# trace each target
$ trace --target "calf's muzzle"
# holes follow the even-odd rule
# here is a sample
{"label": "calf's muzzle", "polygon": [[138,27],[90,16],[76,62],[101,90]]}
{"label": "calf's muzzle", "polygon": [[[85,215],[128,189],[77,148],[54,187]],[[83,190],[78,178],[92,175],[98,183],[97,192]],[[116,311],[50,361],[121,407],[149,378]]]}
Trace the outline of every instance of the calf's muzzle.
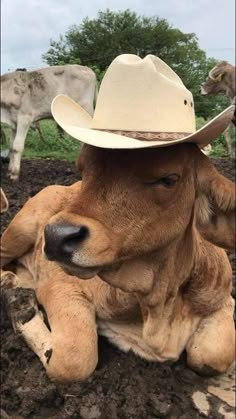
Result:
{"label": "calf's muzzle", "polygon": [[89,235],[89,231],[86,226],[78,225],[78,226],[66,224],[49,224],[45,226],[44,233],[45,243],[44,247],[44,251],[48,259],[54,261],[68,261],[72,258],[73,253]]}

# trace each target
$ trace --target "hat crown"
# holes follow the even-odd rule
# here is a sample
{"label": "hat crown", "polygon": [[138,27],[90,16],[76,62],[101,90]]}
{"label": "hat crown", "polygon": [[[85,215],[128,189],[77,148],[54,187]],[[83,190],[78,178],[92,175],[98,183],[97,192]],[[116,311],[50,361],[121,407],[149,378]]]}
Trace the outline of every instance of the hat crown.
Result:
{"label": "hat crown", "polygon": [[[187,142],[191,142],[197,144],[201,147],[208,144],[224,131],[233,118],[235,107],[231,105],[211,121],[197,131],[195,127],[195,118],[192,94],[185,86],[177,74],[157,56],[149,55],[143,59],[133,54],[125,54],[117,57],[111,64],[105,74],[98,95],[95,112],[93,117],[83,108],[82,104],[77,103],[67,96],[59,95],[52,102],[52,114],[58,124],[71,136],[91,146],[113,149],[139,149],[153,147],[160,147]],[[95,82],[93,86],[95,92]]]}
{"label": "hat crown", "polygon": [[133,131],[150,132],[176,132],[193,133],[195,130],[195,117],[192,93],[186,88],[178,75],[165,63],[159,58],[153,55],[147,55],[144,59],[132,54],[124,54],[117,57],[110,65],[105,75],[101,84],[91,128],[96,129]]}

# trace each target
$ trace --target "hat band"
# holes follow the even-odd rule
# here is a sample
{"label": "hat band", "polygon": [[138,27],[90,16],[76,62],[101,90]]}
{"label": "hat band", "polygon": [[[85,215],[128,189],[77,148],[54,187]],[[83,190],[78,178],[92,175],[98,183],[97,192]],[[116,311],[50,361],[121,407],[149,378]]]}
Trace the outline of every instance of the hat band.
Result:
{"label": "hat band", "polygon": [[170,140],[174,140],[181,139],[187,136],[192,134],[193,133],[177,132],[179,133],[173,132],[153,132],[131,131],[115,130],[99,129],[99,131],[103,131],[116,134],[117,135],[125,136],[139,140],[153,141],[158,140],[163,141]]}

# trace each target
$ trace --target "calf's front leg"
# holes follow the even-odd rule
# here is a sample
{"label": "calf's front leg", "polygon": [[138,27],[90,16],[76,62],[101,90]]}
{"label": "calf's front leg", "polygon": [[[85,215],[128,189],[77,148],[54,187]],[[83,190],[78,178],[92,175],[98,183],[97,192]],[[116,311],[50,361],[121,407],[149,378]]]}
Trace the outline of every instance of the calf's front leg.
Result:
{"label": "calf's front leg", "polygon": [[52,215],[60,209],[62,204],[66,189],[64,187],[53,185],[45,188],[32,198],[28,200],[20,211],[18,212],[4,232],[1,238],[0,259],[1,268],[18,259],[29,252],[31,248],[33,248],[37,240],[39,232],[48,221]]}
{"label": "calf's front leg", "polygon": [[50,358],[45,367],[49,377],[61,382],[70,382],[84,380],[90,376],[96,367],[98,359],[96,322],[94,305],[87,299],[80,286],[80,280],[72,277],[69,278],[60,273],[62,276],[60,280],[52,278],[40,286],[37,292],[37,298],[46,311],[51,331],[51,349]]}
{"label": "calf's front leg", "polygon": [[1,281],[2,295],[6,310],[16,333],[19,333],[41,361],[51,379],[62,382],[68,382],[84,380],[90,376],[94,370],[98,360],[96,323],[94,306],[90,303],[82,289],[83,281],[76,278],[68,277],[56,266],[52,271],[47,281],[43,281],[37,291],[37,298],[46,311],[50,329],[45,324],[43,316],[38,307],[35,290],[31,288],[22,288],[26,278],[21,271],[19,276],[13,272],[1,270]]}
{"label": "calf's front leg", "polygon": [[232,297],[220,310],[219,310],[207,317],[202,319],[196,331],[190,339],[186,347],[187,355],[187,364],[198,372],[203,375],[209,375],[226,372],[233,362],[235,357],[235,333],[233,317],[234,303]]}

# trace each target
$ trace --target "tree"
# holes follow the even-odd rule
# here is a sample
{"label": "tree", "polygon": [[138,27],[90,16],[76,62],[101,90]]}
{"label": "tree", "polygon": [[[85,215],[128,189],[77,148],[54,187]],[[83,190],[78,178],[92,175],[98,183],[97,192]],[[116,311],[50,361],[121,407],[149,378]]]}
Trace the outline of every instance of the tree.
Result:
{"label": "tree", "polygon": [[151,17],[142,17],[129,10],[114,12],[107,10],[99,13],[96,19],[85,18],[80,26],[74,25],[69,28],[65,35],[60,37],[58,42],[50,41],[51,48],[43,55],[43,59],[50,65],[54,65],[70,63],[77,63],[88,66],[96,70],[96,74],[100,80],[112,60],[119,54],[128,53],[136,54],[143,58],[148,54],[157,55],[174,69],[184,82],[187,88],[191,90],[194,96],[196,114],[205,118],[214,115],[222,107],[221,102],[211,97],[207,98],[200,96],[200,86],[204,81],[210,69],[215,64],[215,60],[206,58],[205,52],[199,48],[197,38],[194,33],[184,33],[170,25],[166,19],[161,19],[157,16]]}

